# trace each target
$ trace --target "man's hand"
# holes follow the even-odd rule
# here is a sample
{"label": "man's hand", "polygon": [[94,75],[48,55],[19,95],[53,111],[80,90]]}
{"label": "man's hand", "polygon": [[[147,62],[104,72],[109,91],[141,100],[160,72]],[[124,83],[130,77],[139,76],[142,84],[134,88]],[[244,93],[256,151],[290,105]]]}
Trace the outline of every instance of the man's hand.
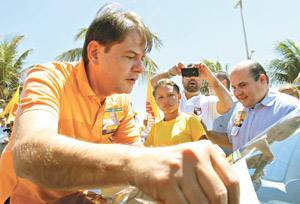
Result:
{"label": "man's hand", "polygon": [[173,76],[180,75],[181,75],[181,71],[184,67],[185,68],[184,64],[180,62],[178,63],[168,70],[168,74]]}
{"label": "man's hand", "polygon": [[177,75],[181,75],[181,69],[185,68],[184,67],[184,64],[180,62],[179,62],[167,71],[159,74],[157,74],[151,78],[151,83],[153,87],[154,87],[159,80],[163,79],[170,78]]}
{"label": "man's hand", "polygon": [[214,145],[208,141],[198,141],[200,142],[187,143],[171,147],[157,148],[149,148],[144,153],[136,155],[136,159],[132,160],[129,165],[132,179],[132,185],[136,186],[155,199],[166,204],[209,203],[239,203],[239,181],[234,171],[224,157]]}

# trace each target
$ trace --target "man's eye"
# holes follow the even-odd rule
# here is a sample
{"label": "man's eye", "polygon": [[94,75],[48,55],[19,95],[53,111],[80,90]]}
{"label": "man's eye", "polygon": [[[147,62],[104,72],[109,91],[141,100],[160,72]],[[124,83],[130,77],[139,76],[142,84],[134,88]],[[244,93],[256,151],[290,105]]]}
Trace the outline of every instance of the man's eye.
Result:
{"label": "man's eye", "polygon": [[125,56],[129,59],[134,59],[135,56]]}

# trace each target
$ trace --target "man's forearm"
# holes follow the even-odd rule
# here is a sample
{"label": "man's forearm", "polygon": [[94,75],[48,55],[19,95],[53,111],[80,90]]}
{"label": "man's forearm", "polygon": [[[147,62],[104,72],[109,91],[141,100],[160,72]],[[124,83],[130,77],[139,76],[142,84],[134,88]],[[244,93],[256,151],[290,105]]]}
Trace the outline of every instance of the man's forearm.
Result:
{"label": "man's forearm", "polygon": [[171,74],[170,76],[168,71],[166,72],[164,72],[157,74],[151,78],[151,85],[154,87],[159,80],[163,79],[170,78]]}
{"label": "man's forearm", "polygon": [[217,109],[218,113],[223,115],[224,114],[229,111],[232,107],[233,106],[233,102],[232,97],[231,97],[229,92],[220,81],[215,78],[209,81],[209,84],[212,89],[214,89],[215,93],[219,100],[217,104]]}
{"label": "man's forearm", "polygon": [[130,183],[132,173],[128,167],[130,157],[135,155],[129,152],[144,150],[144,148],[113,144],[94,144],[81,141],[52,133],[39,133],[39,135],[31,136],[30,142],[20,142],[15,144],[13,152],[14,165],[18,176],[26,178],[45,187],[63,190],[73,190],[95,188],[112,185],[125,185]]}

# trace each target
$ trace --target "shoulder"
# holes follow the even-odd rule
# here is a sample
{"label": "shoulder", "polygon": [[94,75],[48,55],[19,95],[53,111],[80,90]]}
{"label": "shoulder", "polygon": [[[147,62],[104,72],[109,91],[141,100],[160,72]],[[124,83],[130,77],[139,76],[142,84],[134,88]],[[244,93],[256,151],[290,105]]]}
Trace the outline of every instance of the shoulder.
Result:
{"label": "shoulder", "polygon": [[76,65],[79,63],[77,62],[73,63],[61,62],[50,62],[43,64],[39,64],[35,65],[31,68],[29,70],[27,73],[28,75],[32,73],[39,72],[50,73],[58,75],[68,76]]}
{"label": "shoulder", "polygon": [[193,121],[199,122],[202,120],[198,117],[196,115],[182,112],[181,111],[179,117],[189,122],[195,122]]}
{"label": "shoulder", "polygon": [[296,98],[286,94],[278,92],[275,92],[271,94],[274,94],[275,98],[275,104],[280,108],[299,108],[300,106],[300,101]]}
{"label": "shoulder", "polygon": [[59,86],[63,84],[67,79],[70,75],[73,69],[76,65],[76,63],[55,62],[47,62],[49,63],[35,65],[27,71],[26,76],[25,83],[33,81],[42,83],[42,82],[50,84],[58,84]]}

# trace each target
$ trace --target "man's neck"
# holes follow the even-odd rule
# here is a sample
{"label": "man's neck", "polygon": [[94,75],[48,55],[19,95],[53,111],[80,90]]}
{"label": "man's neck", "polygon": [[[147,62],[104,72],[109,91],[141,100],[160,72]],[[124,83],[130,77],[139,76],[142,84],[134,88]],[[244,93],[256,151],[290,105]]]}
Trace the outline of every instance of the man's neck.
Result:
{"label": "man's neck", "polygon": [[196,92],[191,92],[185,91],[184,93],[186,97],[186,99],[190,99],[191,97],[200,95],[201,94],[200,91]]}
{"label": "man's neck", "polygon": [[97,87],[96,81],[93,77],[93,75],[90,70],[93,69],[89,67],[92,65],[88,65],[88,67],[86,69],[87,76],[88,82],[91,88],[96,95],[99,100],[100,104],[103,105],[103,103],[104,103],[107,96],[108,96],[110,95],[104,92],[106,91],[99,91],[99,87]]}
{"label": "man's neck", "polygon": [[251,107],[252,109],[256,107],[255,106],[259,103],[261,103],[261,100],[262,102],[267,95],[269,91],[269,89],[267,88],[263,96]]}

